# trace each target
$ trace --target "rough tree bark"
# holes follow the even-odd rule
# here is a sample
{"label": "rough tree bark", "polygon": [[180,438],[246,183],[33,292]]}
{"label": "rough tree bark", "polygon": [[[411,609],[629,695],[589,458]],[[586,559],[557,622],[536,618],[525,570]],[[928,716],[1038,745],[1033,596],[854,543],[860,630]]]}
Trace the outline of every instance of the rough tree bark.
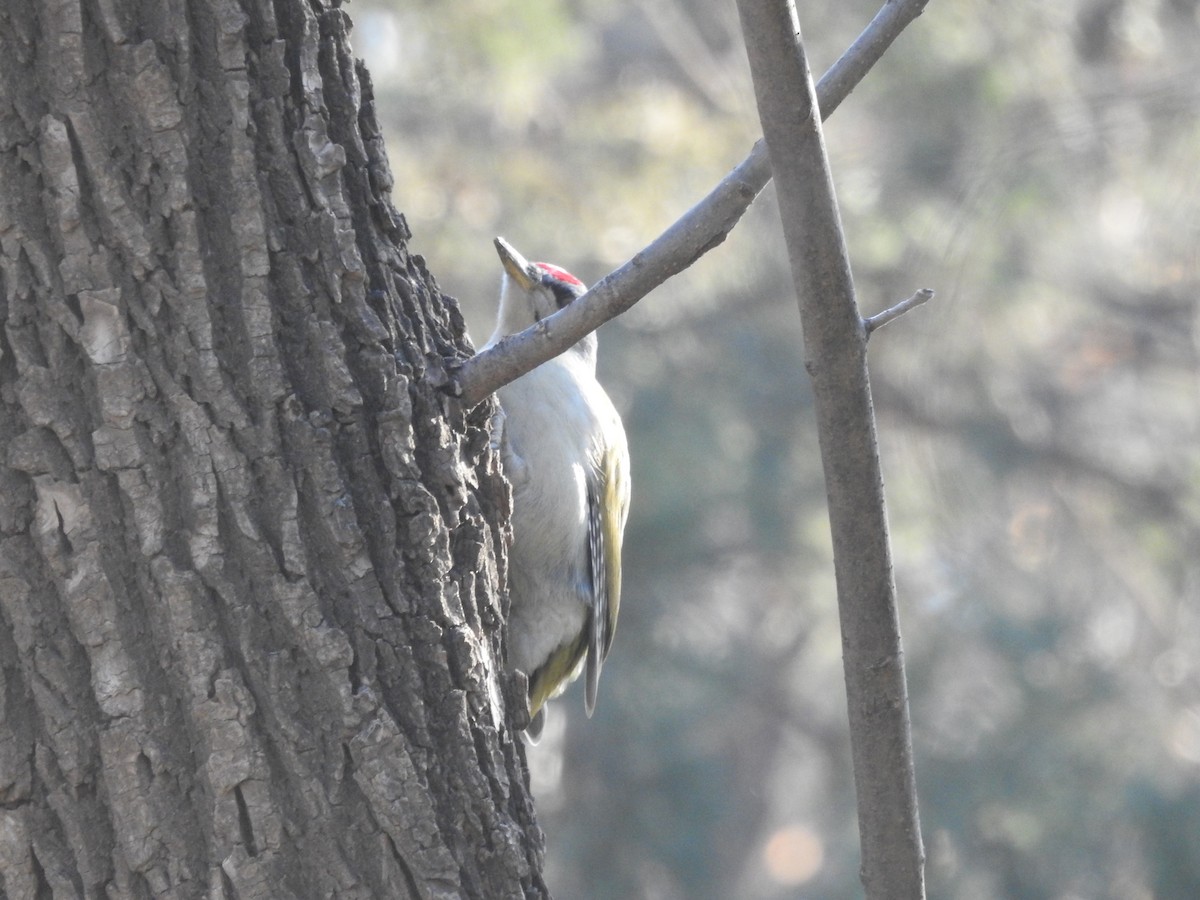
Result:
{"label": "rough tree bark", "polygon": [[541,840],[525,785],[523,749],[505,724],[505,688],[498,674],[502,535],[488,523],[506,520],[507,493],[487,444],[488,402],[467,415],[442,392],[444,360],[468,355],[459,314],[406,246],[407,226],[388,200],[391,179],[373,114],[370,83],[347,49],[348,20],[335,2],[292,0],[10,0],[0,7],[0,755],[0,892],[6,896],[501,897],[544,895]]}

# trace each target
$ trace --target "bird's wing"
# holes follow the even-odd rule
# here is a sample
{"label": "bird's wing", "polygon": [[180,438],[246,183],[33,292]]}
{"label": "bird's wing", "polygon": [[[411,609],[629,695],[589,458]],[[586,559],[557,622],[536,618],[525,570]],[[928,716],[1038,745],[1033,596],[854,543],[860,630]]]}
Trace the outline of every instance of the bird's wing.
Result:
{"label": "bird's wing", "polygon": [[615,631],[620,602],[621,584],[621,556],[623,531],[628,512],[629,496],[628,461],[627,451],[623,445],[607,448],[588,483],[588,555],[592,589],[592,601],[588,616],[588,639],[586,663],[585,711],[590,717],[595,707],[601,666],[608,653]]}

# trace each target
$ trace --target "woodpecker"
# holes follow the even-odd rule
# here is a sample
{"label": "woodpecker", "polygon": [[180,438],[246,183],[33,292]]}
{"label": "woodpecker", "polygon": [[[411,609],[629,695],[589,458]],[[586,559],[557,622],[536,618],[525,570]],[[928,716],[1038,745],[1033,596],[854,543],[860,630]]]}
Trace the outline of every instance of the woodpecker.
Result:
{"label": "woodpecker", "polygon": [[[620,417],[596,377],[597,338],[593,332],[566,351],[497,391],[503,415],[501,461],[513,490],[513,542],[509,557],[508,665],[528,677],[530,722],[525,735],[535,743],[545,724],[545,701],[562,693],[569,683],[585,672],[585,711],[590,718],[595,707],[599,676],[613,639],[620,602],[622,541],[630,497],[629,460],[626,437]],[[496,328],[487,347],[544,319],[587,291],[580,279],[552,264],[528,261],[499,236],[494,242],[504,269]]]}

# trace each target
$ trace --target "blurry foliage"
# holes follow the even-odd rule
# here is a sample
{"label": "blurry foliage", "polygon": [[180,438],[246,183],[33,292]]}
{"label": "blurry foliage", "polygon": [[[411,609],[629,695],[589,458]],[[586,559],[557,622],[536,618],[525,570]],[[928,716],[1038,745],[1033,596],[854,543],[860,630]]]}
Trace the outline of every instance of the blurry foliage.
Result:
{"label": "blurry foliage", "polygon": [[[934,2],[828,123],[827,138],[863,310],[869,314],[927,284],[938,298],[873,338],[872,361],[906,645],[930,894],[937,897],[1173,898],[1200,895],[1200,410],[1197,356],[1200,235],[1200,22],[1196,0],[1069,0],[1058,3]],[[857,891],[857,845],[824,496],[794,298],[769,187],[727,242],[602,332],[601,374],[626,418],[636,470],[622,619],[594,720],[585,722],[576,690],[555,704],[547,740],[529,753],[548,841],[551,887],[564,898],[852,897]],[[477,344],[488,337],[500,274],[490,240],[496,233],[592,282],[633,254],[741,160],[759,133],[733,6],[728,0],[473,0],[358,3],[356,42],[373,72],[396,182],[394,199],[446,290],[461,298]],[[876,9],[860,1],[799,11],[815,67],[831,63]]]}

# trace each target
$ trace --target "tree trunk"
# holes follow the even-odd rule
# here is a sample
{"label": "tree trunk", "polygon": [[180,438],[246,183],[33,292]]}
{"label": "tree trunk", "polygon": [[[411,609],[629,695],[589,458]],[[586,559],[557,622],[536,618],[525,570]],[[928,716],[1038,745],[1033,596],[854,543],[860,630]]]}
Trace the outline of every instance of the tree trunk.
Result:
{"label": "tree trunk", "polygon": [[523,748],[506,723],[506,681],[500,674],[502,531],[509,497],[488,444],[489,401],[467,416],[445,392],[445,361],[469,355],[460,314],[405,245],[408,227],[387,198],[392,182],[373,114],[371,84],[349,54],[345,13],[301,0],[204,0],[166,5],[125,0],[10,0],[0,8],[0,627],[0,887],[7,897],[395,897],[542,896],[542,841],[526,786]]}

